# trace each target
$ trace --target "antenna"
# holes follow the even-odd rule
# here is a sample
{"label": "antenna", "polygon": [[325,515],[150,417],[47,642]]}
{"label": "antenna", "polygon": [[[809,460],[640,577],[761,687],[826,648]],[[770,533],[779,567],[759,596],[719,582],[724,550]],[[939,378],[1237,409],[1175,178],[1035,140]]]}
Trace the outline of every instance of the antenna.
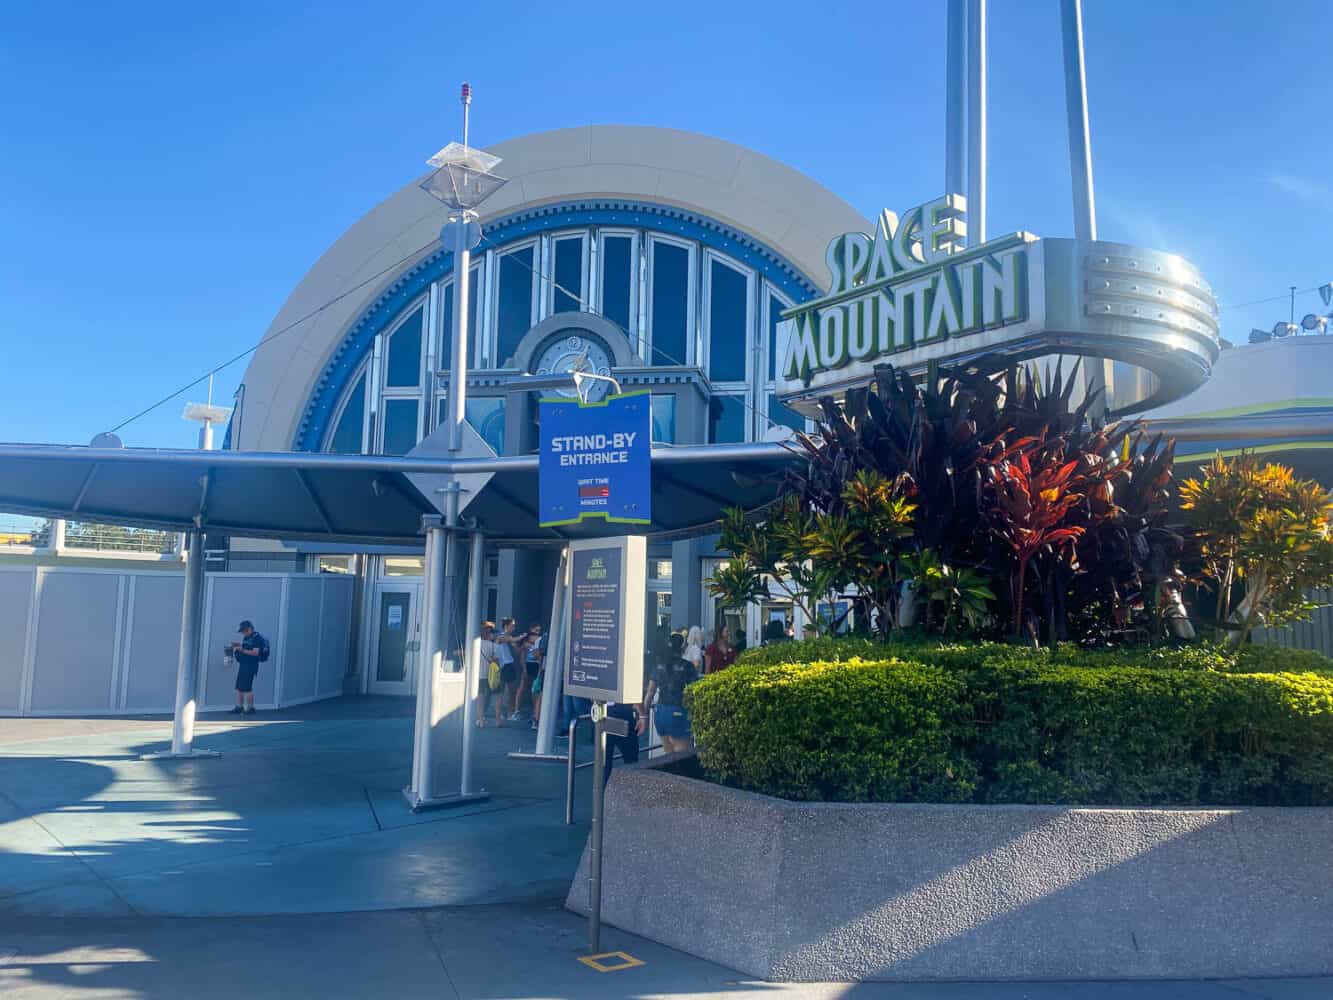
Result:
{"label": "antenna", "polygon": [[461,83],[460,100],[463,106],[463,147],[468,148],[469,124],[469,116],[471,100],[471,88],[468,82]]}

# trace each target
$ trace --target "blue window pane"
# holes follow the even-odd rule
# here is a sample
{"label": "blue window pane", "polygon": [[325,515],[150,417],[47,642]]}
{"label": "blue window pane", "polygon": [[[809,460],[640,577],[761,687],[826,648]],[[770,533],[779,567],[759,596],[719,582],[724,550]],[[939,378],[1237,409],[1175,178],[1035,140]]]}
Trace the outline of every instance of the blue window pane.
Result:
{"label": "blue window pane", "polygon": [[651,400],[652,442],[674,444],[676,439],[675,428],[675,396],[668,394],[653,394]]}
{"label": "blue window pane", "polygon": [[[437,365],[442,373],[449,371],[449,365],[453,364],[453,281],[444,287],[444,328],[440,335],[440,353]],[[482,272],[480,267],[475,267],[468,276],[468,328],[472,333],[472,343],[476,344],[477,330],[477,275]],[[474,355],[468,359],[468,364],[475,369],[480,363],[480,358]]]}
{"label": "blue window pane", "polygon": [[689,251],[684,248],[658,242],[653,246],[652,303],[651,331],[652,345],[651,365],[682,365],[686,363]]}
{"label": "blue window pane", "polygon": [[497,366],[503,366],[513,357],[520,341],[531,325],[532,311],[532,289],[534,269],[534,248],[530,246],[500,257],[497,335]]}
{"label": "blue window pane", "polygon": [[[498,456],[504,454],[505,426],[505,399],[501,397],[477,397],[468,399],[465,404],[465,419]],[[436,426],[443,424],[447,416],[447,400],[441,397],[438,404]]]}
{"label": "blue window pane", "polygon": [[582,308],[580,299],[582,282],[582,239],[565,239],[556,241],[554,245],[554,280],[555,284],[553,308],[554,312],[578,311]]}
{"label": "blue window pane", "polygon": [[632,257],[632,241],[630,237],[605,237],[603,243],[602,315],[628,333],[631,326],[631,289],[633,280]]}
{"label": "blue window pane", "polygon": [[329,452],[344,454],[356,454],[361,452],[366,390],[366,378],[364,373],[357,381],[347,400],[329,444]]}
{"label": "blue window pane", "polygon": [[743,396],[714,396],[709,403],[709,443],[738,443],[746,440],[746,410]]}
{"label": "blue window pane", "polygon": [[805,431],[805,418],[780,402],[776,396],[770,396],[768,403],[768,418],[772,424],[786,426],[798,431]]}
{"label": "blue window pane", "polygon": [[767,379],[771,381],[777,379],[777,370],[782,360],[778,355],[779,349],[777,342],[777,327],[782,318],[782,311],[785,307],[781,301],[774,296],[770,296],[768,304],[768,370]]}
{"label": "blue window pane", "polygon": [[390,336],[386,369],[386,385],[397,387],[416,387],[420,381],[423,309],[418,309]]}
{"label": "blue window pane", "polygon": [[416,445],[418,426],[418,400],[413,400],[392,399],[384,401],[384,410],[383,455],[404,455]]}
{"label": "blue window pane", "polygon": [[745,275],[715,260],[710,266],[709,331],[709,378],[714,381],[743,381],[746,377],[746,301],[747,281]]}

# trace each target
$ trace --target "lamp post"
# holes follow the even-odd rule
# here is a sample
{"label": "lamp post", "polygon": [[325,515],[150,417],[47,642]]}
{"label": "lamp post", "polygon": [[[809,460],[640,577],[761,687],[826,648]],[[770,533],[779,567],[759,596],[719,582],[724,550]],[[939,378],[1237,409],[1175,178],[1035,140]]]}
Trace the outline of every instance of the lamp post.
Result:
{"label": "lamp post", "polygon": [[[451,457],[458,457],[462,447],[462,427],[465,416],[468,339],[470,250],[481,240],[476,207],[506,183],[493,173],[501,159],[467,145],[471,88],[464,82],[460,96],[464,112],[464,142],[450,142],[426,162],[435,169],[419,186],[450,209],[449,220],[440,232],[441,245],[452,250],[455,295],[447,406],[447,447]],[[459,534],[460,495],[456,480],[445,486],[444,518],[423,518],[427,559],[425,570],[428,593],[424,594],[423,609],[429,620],[425,631],[428,641],[418,660],[417,695],[419,707],[413,781],[408,797],[416,809],[441,799],[431,787],[431,713],[421,711],[434,697],[434,674],[438,651],[461,646],[466,651],[468,644],[452,642],[454,636],[466,636],[475,623],[460,623],[459,597],[464,543]],[[472,691],[466,690],[464,714],[470,716]],[[444,555],[443,575],[435,564]],[[474,559],[481,552],[480,545],[474,544]]]}

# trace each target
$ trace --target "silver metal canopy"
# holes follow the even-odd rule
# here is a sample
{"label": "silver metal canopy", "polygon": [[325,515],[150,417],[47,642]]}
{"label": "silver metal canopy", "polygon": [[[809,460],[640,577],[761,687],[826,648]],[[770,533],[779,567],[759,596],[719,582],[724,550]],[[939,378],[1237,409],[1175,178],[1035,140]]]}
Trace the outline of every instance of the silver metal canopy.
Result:
{"label": "silver metal canopy", "polygon": [[[622,534],[624,527],[595,521],[556,529],[537,527],[538,456],[462,459],[329,454],[97,448],[78,446],[0,444],[0,510],[30,515],[106,522],[167,530],[199,530],[248,537],[375,545],[419,544],[421,516],[439,511],[412,481],[434,481],[437,476],[457,476],[465,484],[491,475],[475,496],[463,495],[464,515],[493,541],[512,544],[550,544],[573,538]],[[756,506],[771,499],[783,469],[796,458],[784,445],[754,444],[653,448],[653,521],[646,534],[663,539],[707,533],[725,505]]]}

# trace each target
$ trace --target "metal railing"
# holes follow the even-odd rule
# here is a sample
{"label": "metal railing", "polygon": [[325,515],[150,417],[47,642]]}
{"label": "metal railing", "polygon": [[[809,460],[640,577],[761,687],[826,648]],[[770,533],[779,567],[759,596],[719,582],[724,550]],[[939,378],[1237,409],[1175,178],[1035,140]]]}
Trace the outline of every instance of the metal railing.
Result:
{"label": "metal railing", "polygon": [[578,768],[591,767],[594,763],[593,759],[580,764],[576,764],[576,752],[578,727],[585,720],[591,724],[592,720],[590,715],[579,715],[572,719],[568,728],[568,739],[569,743],[567,761],[565,817],[565,825],[573,825],[573,816],[575,789],[575,773]]}
{"label": "metal railing", "polygon": [[[595,760],[589,760],[576,764],[576,752],[578,727],[585,721],[592,723],[591,716],[584,714],[571,719],[568,729],[568,738],[569,744],[567,760],[566,784],[565,825],[573,825],[573,815],[575,796],[575,770],[594,766]],[[640,749],[640,753],[648,753],[661,748],[661,744],[654,744]],[[594,740],[596,731],[594,726]]]}
{"label": "metal railing", "polygon": [[123,552],[157,554],[171,554],[176,553],[180,537],[179,533],[90,522],[68,521],[66,525],[64,543],[66,549],[102,552]]}
{"label": "metal railing", "polygon": [[83,553],[125,553],[159,555],[177,555],[180,550],[178,533],[151,529],[135,528],[97,522],[56,520],[9,513],[0,513],[0,549],[31,549],[52,552],[69,551]]}

